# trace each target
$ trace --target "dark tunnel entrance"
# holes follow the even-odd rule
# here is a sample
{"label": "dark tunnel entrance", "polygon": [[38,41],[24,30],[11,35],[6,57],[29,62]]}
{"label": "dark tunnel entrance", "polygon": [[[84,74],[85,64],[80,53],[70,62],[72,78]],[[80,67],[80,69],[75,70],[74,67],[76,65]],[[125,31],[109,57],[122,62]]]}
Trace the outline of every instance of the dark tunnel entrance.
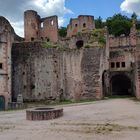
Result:
{"label": "dark tunnel entrance", "polygon": [[119,74],[121,75],[116,75],[112,77],[111,81],[111,85],[112,95],[123,96],[127,95],[130,96],[132,95],[132,87],[131,80],[125,75]]}
{"label": "dark tunnel entrance", "polygon": [[84,43],[84,41],[82,40],[80,40],[76,42],[77,49],[79,49],[83,47]]}

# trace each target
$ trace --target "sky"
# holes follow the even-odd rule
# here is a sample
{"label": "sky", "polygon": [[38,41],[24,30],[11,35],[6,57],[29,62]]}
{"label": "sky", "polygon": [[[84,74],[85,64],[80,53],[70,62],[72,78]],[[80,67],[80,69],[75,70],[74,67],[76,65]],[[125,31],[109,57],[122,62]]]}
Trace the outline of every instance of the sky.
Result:
{"label": "sky", "polygon": [[1,4],[0,12],[0,16],[3,16],[7,18],[10,22],[14,28],[16,33],[21,36],[23,37],[24,35],[24,31],[23,27],[24,23],[23,18],[23,14],[25,10],[36,10],[41,17],[51,16],[53,15],[57,15],[59,19],[59,26],[66,26],[69,22],[70,18],[75,18],[79,15],[92,15],[96,18],[100,16],[101,16],[104,21],[107,17],[108,17],[112,16],[117,13],[121,13],[125,15],[130,16],[134,11],[139,17],[140,15],[140,0],[0,0],[0,6]]}

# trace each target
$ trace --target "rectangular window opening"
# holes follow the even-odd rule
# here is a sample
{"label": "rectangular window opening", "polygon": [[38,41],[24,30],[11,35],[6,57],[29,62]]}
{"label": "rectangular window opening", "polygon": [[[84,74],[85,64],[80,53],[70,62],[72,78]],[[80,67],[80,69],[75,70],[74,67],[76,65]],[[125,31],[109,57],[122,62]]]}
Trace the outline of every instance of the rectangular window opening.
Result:
{"label": "rectangular window opening", "polygon": [[120,62],[117,62],[116,64],[116,68],[120,68]]}
{"label": "rectangular window opening", "polygon": [[125,66],[125,62],[122,62],[121,64],[124,69],[126,65]]}
{"label": "rectangular window opening", "polygon": [[111,68],[115,68],[115,63],[113,62],[111,62]]}

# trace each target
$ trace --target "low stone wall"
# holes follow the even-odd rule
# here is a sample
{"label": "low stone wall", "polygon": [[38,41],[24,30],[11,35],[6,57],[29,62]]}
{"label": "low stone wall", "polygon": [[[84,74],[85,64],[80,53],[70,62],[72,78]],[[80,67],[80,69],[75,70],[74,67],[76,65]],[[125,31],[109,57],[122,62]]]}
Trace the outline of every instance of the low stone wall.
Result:
{"label": "low stone wall", "polygon": [[40,120],[49,120],[58,118],[62,116],[63,116],[63,109],[59,109],[49,108],[39,108],[35,109],[31,109],[26,111],[26,119],[29,120],[33,121]]}

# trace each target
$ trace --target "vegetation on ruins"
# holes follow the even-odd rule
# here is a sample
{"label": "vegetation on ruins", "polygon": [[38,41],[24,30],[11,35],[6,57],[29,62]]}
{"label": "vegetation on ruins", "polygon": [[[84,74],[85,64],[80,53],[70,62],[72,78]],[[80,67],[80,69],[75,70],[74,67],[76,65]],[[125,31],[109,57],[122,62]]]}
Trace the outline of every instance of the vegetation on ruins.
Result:
{"label": "vegetation on ruins", "polygon": [[42,46],[45,48],[56,48],[58,47],[50,42],[45,41],[45,43],[44,41]]}
{"label": "vegetation on ruins", "polygon": [[63,27],[59,28],[59,29],[58,33],[59,31],[59,36],[62,37],[66,37],[67,33],[67,28],[66,27]]}
{"label": "vegetation on ruins", "polygon": [[130,18],[119,13],[120,14],[116,14],[111,17],[109,17],[105,20],[107,21],[103,21],[101,17],[100,17],[96,19],[95,20],[95,25],[97,29],[100,29],[105,27],[106,25],[108,28],[109,34],[115,35],[116,36],[120,36],[122,34],[129,35],[131,26],[132,26],[132,21],[133,19],[136,20],[137,25],[136,23],[136,25],[138,30],[140,30],[140,20],[137,20],[137,16],[134,12],[131,17],[132,18]]}
{"label": "vegetation on ruins", "polygon": [[130,29],[132,25],[131,19],[126,16],[124,16],[120,14],[117,14],[112,17],[107,18],[106,23],[106,24],[108,28],[109,33],[114,35],[116,36],[120,36],[122,34],[129,35],[130,33]]}
{"label": "vegetation on ruins", "polygon": [[106,32],[105,28],[103,29],[95,29],[91,32],[91,36],[89,40],[85,46],[84,45],[85,48],[98,47],[104,47],[106,43],[105,32]]}
{"label": "vegetation on ruins", "polygon": [[67,49],[65,47],[58,43],[53,44],[55,43],[45,41],[44,43],[43,41],[42,47],[47,48],[56,48],[60,50],[65,51]]}
{"label": "vegetation on ruins", "polygon": [[[106,25],[108,28],[109,34],[115,35],[116,36],[120,36],[122,34],[129,35],[131,26],[132,26],[132,19],[136,20],[138,22],[136,22],[137,24],[136,25],[138,30],[140,30],[140,20],[137,20],[137,16],[136,13],[133,13],[131,17],[132,18],[130,18],[119,13],[112,16],[113,17],[108,17],[105,22],[104,20],[103,22],[103,20],[100,16],[96,19],[95,20],[95,25],[96,29],[101,29],[105,27]],[[59,28],[59,36],[62,37],[66,37],[67,33],[67,29],[66,27],[63,27]],[[100,39],[100,41],[104,43],[103,39]]]}

